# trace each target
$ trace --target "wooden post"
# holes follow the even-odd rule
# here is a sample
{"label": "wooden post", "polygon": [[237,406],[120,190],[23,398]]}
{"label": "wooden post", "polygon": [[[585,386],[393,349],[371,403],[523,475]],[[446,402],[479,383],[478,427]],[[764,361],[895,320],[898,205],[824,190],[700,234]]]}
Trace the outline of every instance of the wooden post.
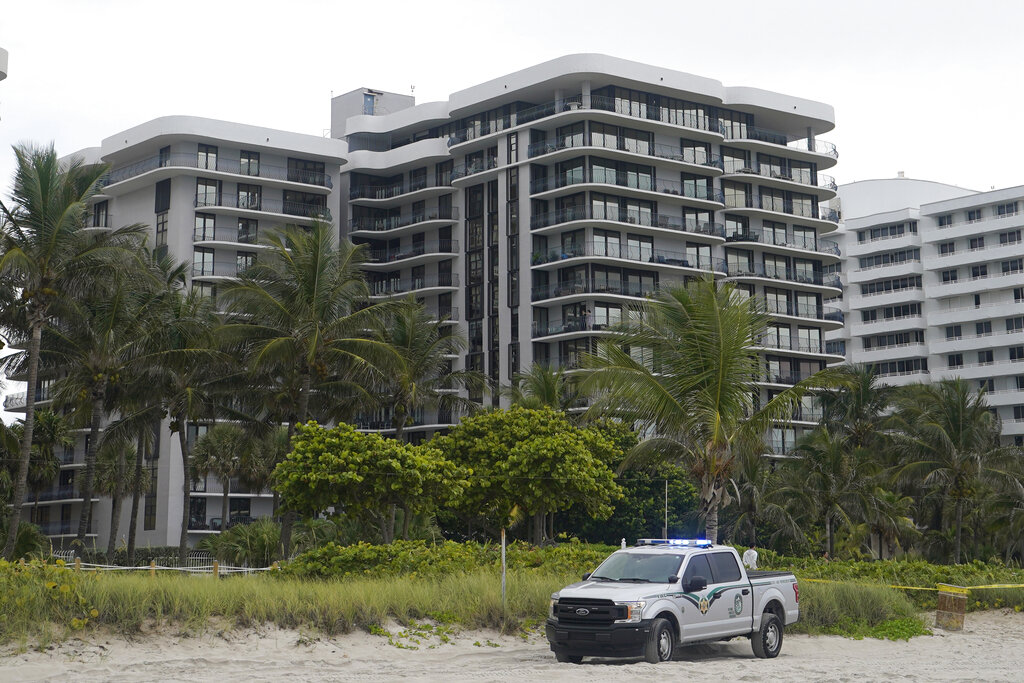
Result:
{"label": "wooden post", "polygon": [[963,629],[968,592],[968,588],[945,584],[939,584],[936,617],[936,627],[949,631],[959,631]]}
{"label": "wooden post", "polygon": [[218,578],[219,576],[219,564],[217,560],[214,560],[212,565],[214,578]]}
{"label": "wooden post", "polygon": [[25,559],[23,558],[19,558],[19,564],[22,568],[26,566]]}
{"label": "wooden post", "polygon": [[506,532],[503,526],[501,532],[501,566],[502,570],[501,579],[501,589],[503,616],[506,612]]}
{"label": "wooden post", "polygon": [[79,572],[81,571],[81,560],[78,556],[75,559],[75,570]]}
{"label": "wooden post", "polygon": [[155,566],[155,561],[151,559],[149,566],[149,573],[151,577],[155,577],[156,573]]}
{"label": "wooden post", "polygon": [[280,569],[279,563],[276,561],[272,563],[271,568],[272,570],[279,571]]}

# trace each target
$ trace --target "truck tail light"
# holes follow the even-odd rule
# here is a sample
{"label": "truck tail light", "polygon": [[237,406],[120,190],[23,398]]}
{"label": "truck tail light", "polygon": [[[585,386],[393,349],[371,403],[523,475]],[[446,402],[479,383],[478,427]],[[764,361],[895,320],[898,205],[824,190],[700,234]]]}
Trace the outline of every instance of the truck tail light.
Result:
{"label": "truck tail light", "polygon": [[795,598],[795,602],[799,604],[799,588],[798,584],[795,580],[792,585],[793,587]]}

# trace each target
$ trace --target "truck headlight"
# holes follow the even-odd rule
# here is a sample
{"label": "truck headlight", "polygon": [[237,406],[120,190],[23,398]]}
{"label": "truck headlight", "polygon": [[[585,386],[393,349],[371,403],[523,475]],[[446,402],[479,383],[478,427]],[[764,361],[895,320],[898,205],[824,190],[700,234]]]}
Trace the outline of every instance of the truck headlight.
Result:
{"label": "truck headlight", "polygon": [[641,601],[621,601],[614,604],[627,607],[627,614],[625,619],[619,619],[614,622],[616,623],[637,623],[641,621],[643,609],[645,608],[647,602]]}
{"label": "truck headlight", "polygon": [[559,597],[558,593],[553,593],[551,596],[549,608],[549,617],[554,618],[555,616],[555,607],[557,604]]}

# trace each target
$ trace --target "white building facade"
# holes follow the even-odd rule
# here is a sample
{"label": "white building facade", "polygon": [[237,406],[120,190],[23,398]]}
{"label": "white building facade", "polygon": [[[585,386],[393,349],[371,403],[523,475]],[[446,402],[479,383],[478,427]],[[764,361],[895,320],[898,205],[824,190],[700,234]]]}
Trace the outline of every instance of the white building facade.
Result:
{"label": "white building facade", "polygon": [[1024,186],[979,193],[948,185],[899,178],[852,184],[839,189],[846,220],[840,233],[844,252],[846,327],[829,338],[850,362],[875,366],[884,383],[900,385],[959,377],[988,392],[988,401],[1001,417],[1004,441],[1021,443],[1024,435],[1024,242],[1020,239],[1024,223]]}

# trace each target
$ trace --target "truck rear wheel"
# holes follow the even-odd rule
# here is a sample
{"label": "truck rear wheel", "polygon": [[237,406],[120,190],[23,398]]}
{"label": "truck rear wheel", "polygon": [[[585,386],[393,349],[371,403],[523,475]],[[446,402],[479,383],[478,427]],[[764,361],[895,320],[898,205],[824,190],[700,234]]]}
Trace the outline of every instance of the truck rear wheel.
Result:
{"label": "truck rear wheel", "polygon": [[675,638],[671,623],[663,618],[657,618],[652,623],[651,629],[644,650],[644,658],[649,663],[657,663],[671,660],[674,652]]}
{"label": "truck rear wheel", "polygon": [[581,664],[583,657],[579,655],[571,655],[564,653],[556,653],[556,660],[560,663],[566,663]]}
{"label": "truck rear wheel", "polygon": [[766,611],[762,616],[759,631],[751,637],[752,649],[757,658],[776,658],[781,650],[784,630],[783,623],[776,614]]}

